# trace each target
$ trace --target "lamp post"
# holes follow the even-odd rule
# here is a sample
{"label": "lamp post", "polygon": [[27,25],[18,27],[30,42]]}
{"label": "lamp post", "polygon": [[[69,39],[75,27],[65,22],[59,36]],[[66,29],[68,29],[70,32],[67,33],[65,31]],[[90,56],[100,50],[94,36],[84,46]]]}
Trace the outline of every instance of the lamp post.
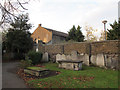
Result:
{"label": "lamp post", "polygon": [[107,20],[102,21],[103,25],[104,23],[104,28],[105,36],[105,40],[107,40],[106,31],[106,26]]}

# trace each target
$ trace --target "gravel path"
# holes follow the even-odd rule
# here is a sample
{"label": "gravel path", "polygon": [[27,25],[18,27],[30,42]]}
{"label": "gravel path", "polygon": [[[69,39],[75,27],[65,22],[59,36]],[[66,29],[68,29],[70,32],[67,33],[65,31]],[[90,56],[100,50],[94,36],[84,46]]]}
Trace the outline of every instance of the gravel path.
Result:
{"label": "gravel path", "polygon": [[18,67],[17,67],[19,63],[20,62],[10,62],[8,63],[2,63],[2,88],[27,88],[27,86],[26,86],[24,81],[20,78],[18,76],[16,73],[16,71]]}

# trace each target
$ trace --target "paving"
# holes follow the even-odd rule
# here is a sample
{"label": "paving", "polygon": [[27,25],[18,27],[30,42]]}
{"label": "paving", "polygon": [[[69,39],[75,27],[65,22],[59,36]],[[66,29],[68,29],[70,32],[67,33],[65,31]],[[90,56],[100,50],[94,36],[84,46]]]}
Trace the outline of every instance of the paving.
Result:
{"label": "paving", "polygon": [[16,70],[17,72],[19,62],[10,62],[8,63],[2,63],[2,88],[28,88],[25,84],[24,80],[23,80],[20,78],[19,77],[16,73]]}

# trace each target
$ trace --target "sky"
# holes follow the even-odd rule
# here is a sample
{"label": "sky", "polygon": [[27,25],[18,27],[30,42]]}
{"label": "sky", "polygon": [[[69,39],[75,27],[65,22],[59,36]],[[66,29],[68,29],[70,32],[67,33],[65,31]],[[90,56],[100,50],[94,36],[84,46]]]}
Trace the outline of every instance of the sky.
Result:
{"label": "sky", "polygon": [[42,26],[48,28],[59,31],[67,33],[73,26],[74,25],[77,27],[79,25],[82,27],[81,30],[83,33],[84,35],[85,33],[85,25],[93,27],[93,29],[98,29],[96,35],[99,36],[101,31],[104,29],[102,21],[105,20],[107,20],[107,24],[106,25],[107,29],[109,29],[111,28],[109,24],[114,24],[112,23],[116,20],[118,20],[118,4],[119,0],[31,0],[27,6],[25,7],[29,9],[28,10],[27,12],[29,13],[30,23],[31,23],[35,26],[29,31],[33,32],[38,26],[38,24],[42,24]]}

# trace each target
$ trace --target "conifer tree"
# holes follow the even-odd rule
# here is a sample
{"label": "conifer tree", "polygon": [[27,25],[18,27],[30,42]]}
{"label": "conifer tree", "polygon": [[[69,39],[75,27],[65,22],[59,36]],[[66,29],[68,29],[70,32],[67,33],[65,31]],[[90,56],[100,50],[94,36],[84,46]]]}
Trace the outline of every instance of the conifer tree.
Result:
{"label": "conifer tree", "polygon": [[78,25],[76,32],[76,41],[81,42],[85,41],[84,40],[84,36],[81,31],[80,29],[82,28]]}
{"label": "conifer tree", "polygon": [[7,33],[6,36],[6,40],[3,42],[5,46],[4,49],[6,49],[7,52],[12,52],[16,54],[17,59],[22,59],[24,57],[25,53],[27,53],[31,48],[32,50],[33,44],[33,42],[31,37],[31,33],[29,32],[29,28],[30,29],[32,25],[28,23],[29,19],[27,14],[25,15],[21,14],[23,15],[19,15],[19,18],[13,20],[15,21],[10,24],[11,26],[11,28],[9,28]]}
{"label": "conifer tree", "polygon": [[116,40],[120,39],[120,18],[118,22],[116,21],[112,24],[109,25],[112,27],[112,29],[109,29],[107,33],[107,40]]}
{"label": "conifer tree", "polygon": [[79,42],[80,42],[84,41],[84,37],[80,29],[82,28],[78,25],[77,30],[76,27],[74,25],[73,26],[68,33],[68,36],[67,40],[73,40]]}

